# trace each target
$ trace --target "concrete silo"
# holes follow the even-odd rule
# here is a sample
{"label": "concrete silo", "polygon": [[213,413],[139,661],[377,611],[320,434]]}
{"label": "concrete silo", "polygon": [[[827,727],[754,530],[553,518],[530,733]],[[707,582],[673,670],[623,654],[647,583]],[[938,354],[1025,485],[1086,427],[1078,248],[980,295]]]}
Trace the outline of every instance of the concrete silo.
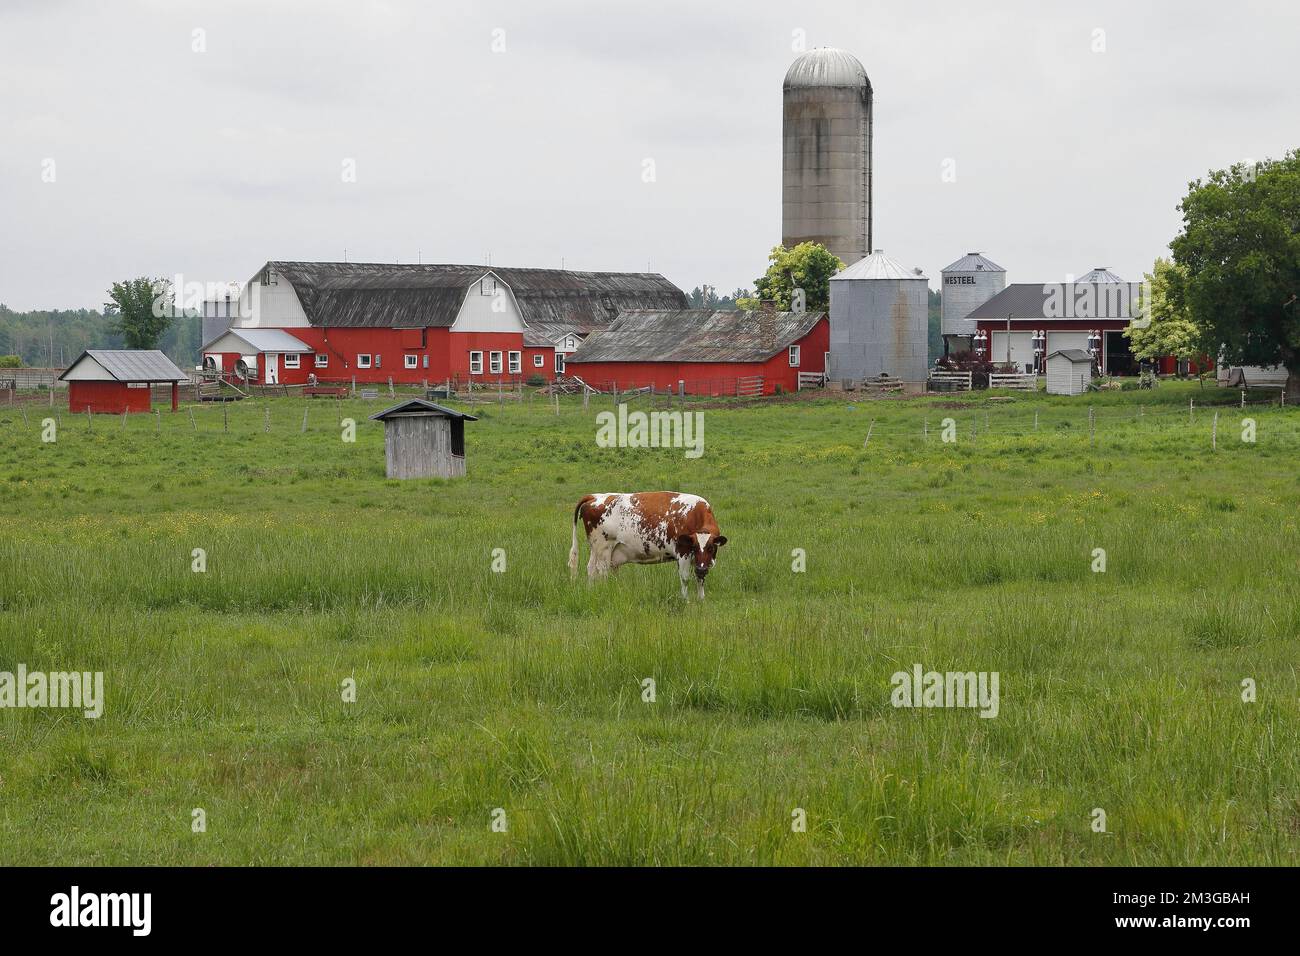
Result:
{"label": "concrete silo", "polygon": [[941,270],[941,332],[944,338],[945,353],[970,350],[970,340],[978,330],[976,321],[967,319],[968,315],[1006,287],[1006,271],[978,252],[971,252]]}
{"label": "concrete silo", "polygon": [[830,281],[830,378],[856,380],[885,374],[912,383],[924,383],[928,375],[928,279],[918,270],[908,270],[895,260],[878,250],[833,276]]}
{"label": "concrete silo", "polygon": [[853,55],[839,49],[819,48],[800,55],[789,68],[783,84],[783,207],[782,242],[787,248],[808,240],[821,243],[848,265],[858,262],[871,251],[872,153],[872,86],[862,65]]}

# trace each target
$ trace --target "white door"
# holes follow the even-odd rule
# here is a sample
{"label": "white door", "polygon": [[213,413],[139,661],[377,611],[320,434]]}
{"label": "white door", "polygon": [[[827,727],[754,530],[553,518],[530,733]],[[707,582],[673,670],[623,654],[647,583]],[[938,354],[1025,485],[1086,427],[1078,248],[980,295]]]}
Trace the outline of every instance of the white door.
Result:
{"label": "white door", "polygon": [[278,384],[278,364],[279,356],[275,353],[264,353],[265,369],[265,384]]}
{"label": "white door", "polygon": [[1059,331],[1047,330],[1047,355],[1060,350],[1071,349],[1088,350],[1089,332],[1085,330],[1081,331]]}
{"label": "white door", "polygon": [[[1010,363],[1014,365],[1018,372],[1023,372],[1028,367],[1032,368],[1035,358],[1031,331],[1012,331],[1011,338]],[[1007,332],[993,332],[990,359],[995,365],[1008,363]]]}

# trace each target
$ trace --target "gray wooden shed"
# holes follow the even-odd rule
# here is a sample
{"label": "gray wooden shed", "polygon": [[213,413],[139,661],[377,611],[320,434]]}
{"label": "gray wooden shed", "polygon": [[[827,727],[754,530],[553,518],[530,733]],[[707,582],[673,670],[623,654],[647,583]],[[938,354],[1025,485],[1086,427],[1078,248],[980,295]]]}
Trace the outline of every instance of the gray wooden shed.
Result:
{"label": "gray wooden shed", "polygon": [[1087,391],[1087,383],[1091,380],[1093,359],[1089,352],[1078,349],[1063,349],[1052,352],[1046,360],[1046,393],[1051,394],[1076,395]]}
{"label": "gray wooden shed", "polygon": [[460,477],[466,474],[465,457],[464,425],[465,421],[477,421],[476,417],[422,399],[411,399],[372,416],[372,420],[383,421],[385,428],[386,472],[388,478]]}

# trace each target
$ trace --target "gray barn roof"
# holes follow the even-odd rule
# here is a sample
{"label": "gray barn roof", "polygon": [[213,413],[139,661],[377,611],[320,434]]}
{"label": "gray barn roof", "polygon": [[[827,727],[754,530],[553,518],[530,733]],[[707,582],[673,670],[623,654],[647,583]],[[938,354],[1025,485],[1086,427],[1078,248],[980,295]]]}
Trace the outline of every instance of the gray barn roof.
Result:
{"label": "gray barn roof", "polygon": [[187,381],[189,376],[181,370],[160,350],[86,350],[59,376],[60,380],[77,381],[83,378],[74,374],[83,359],[89,358],[101,367],[115,380],[121,382],[160,382]]}
{"label": "gray barn roof", "polygon": [[227,335],[231,335],[241,340],[254,352],[294,353],[311,353],[316,351],[310,346],[286,331],[278,329],[253,329],[234,327],[225,330],[202,346],[200,351],[208,351],[210,347]]}
{"label": "gray barn roof", "polygon": [[621,313],[610,329],[591,334],[569,358],[568,362],[742,362],[763,361],[783,351],[809,333],[826,312],[778,312],[682,309],[669,311],[632,311]]}
{"label": "gray barn roof", "polygon": [[685,308],[689,302],[685,294],[660,274],[592,272],[444,264],[386,264],[270,261],[266,265],[292,284],[309,320],[313,326],[344,327],[451,327],[471,284],[488,273],[494,274],[509,288],[519,306],[525,324],[543,333],[549,325],[585,331],[606,327],[622,309]]}
{"label": "gray barn roof", "polygon": [[[966,318],[974,320],[1005,320],[1009,314],[1012,318],[1040,321],[1053,321],[1063,319],[1129,319],[1133,317],[1131,307],[1138,294],[1138,284],[1101,282],[1103,283],[1019,283],[1011,284],[968,314]],[[1078,302],[1085,302],[1092,314],[1057,314],[1063,303],[1066,309],[1073,309]]]}

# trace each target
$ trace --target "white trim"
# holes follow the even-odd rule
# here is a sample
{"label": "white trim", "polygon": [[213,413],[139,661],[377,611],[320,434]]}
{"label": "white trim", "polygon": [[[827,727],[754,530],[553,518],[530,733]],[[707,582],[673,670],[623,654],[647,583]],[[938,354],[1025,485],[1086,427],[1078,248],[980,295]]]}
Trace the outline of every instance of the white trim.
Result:
{"label": "white trim", "polygon": [[533,357],[533,368],[545,368],[545,358],[543,353],[536,353]]}
{"label": "white trim", "polygon": [[483,352],[480,350],[471,350],[469,353],[469,375],[479,375],[483,374]]}
{"label": "white trim", "polygon": [[414,353],[408,353],[404,355],[404,368],[409,369],[416,369],[419,365],[419,356]]}
{"label": "white trim", "polygon": [[300,353],[283,353],[284,369],[300,369]]}
{"label": "white trim", "polygon": [[360,368],[367,369],[372,367],[372,357],[370,353],[358,353],[356,357],[357,367]]}
{"label": "white trim", "polygon": [[329,357],[327,353],[319,352],[314,355],[314,368],[327,368],[329,364]]}
{"label": "white trim", "polygon": [[797,344],[791,344],[788,349],[788,359],[790,367],[796,368],[800,366],[801,354],[801,347]]}
{"label": "white trim", "polygon": [[503,370],[503,353],[499,350],[491,350],[489,353],[489,374],[501,374]]}
{"label": "white trim", "polygon": [[522,367],[522,351],[511,350],[507,352],[508,372],[512,374],[517,374],[521,373]]}

